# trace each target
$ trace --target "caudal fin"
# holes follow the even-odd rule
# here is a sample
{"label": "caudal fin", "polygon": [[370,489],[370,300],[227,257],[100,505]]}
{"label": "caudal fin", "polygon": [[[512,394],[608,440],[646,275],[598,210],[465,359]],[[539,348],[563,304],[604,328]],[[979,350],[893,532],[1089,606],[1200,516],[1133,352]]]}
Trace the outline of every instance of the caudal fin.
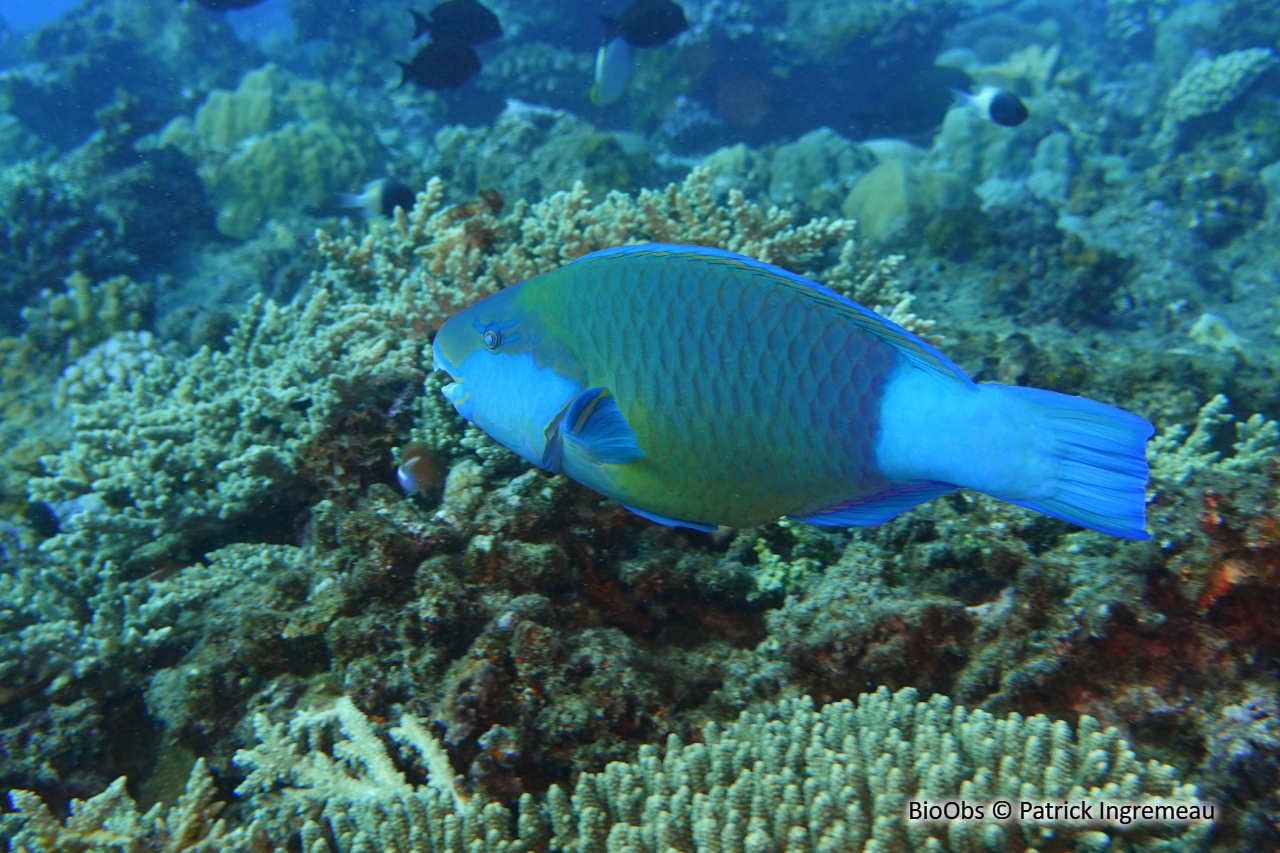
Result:
{"label": "caudal fin", "polygon": [[1086,527],[1116,536],[1133,539],[1151,538],[1144,528],[1145,512],[1145,488],[1149,474],[1144,448],[1154,429],[1145,419],[1118,408],[1084,398],[1037,389],[1001,385],[1000,392],[1018,400],[1028,417],[1034,419],[1050,440],[1036,443],[1053,457],[1046,469],[1057,471],[1051,482],[1041,484],[1044,496],[1028,501],[996,494],[1013,503]]}

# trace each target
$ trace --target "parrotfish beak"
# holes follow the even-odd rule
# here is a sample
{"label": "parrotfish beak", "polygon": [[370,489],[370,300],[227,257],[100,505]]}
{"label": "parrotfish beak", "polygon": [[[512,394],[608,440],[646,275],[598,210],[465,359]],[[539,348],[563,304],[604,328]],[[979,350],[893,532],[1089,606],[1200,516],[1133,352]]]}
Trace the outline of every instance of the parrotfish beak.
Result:
{"label": "parrotfish beak", "polygon": [[454,366],[450,364],[440,351],[438,343],[433,343],[432,350],[432,359],[431,372],[443,370],[447,372],[452,376],[456,376],[456,372]]}
{"label": "parrotfish beak", "polygon": [[463,410],[463,404],[466,400],[468,395],[458,380],[458,371],[441,353],[438,346],[433,344],[432,357],[432,372],[444,369],[455,381],[443,386],[441,390],[446,399],[454,405],[463,417],[468,417],[468,413]]}

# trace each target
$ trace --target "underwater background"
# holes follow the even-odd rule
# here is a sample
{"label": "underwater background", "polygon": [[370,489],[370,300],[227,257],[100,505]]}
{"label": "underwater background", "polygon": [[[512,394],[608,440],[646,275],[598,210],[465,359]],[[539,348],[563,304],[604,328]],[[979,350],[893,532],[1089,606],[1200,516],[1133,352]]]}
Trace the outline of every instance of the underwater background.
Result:
{"label": "underwater background", "polygon": [[[1280,851],[1280,60],[1280,3],[1267,0],[683,0],[683,25],[654,45],[626,28],[651,26],[666,0],[487,0],[501,34],[469,2],[464,24],[404,2],[158,0],[6,1],[0,7],[0,779],[0,838],[11,851],[448,851],[453,852]],[[537,470],[456,415],[432,370],[431,337],[448,317],[484,296],[602,248],[653,241],[726,248],[820,281],[932,342],[977,380],[1047,388],[1118,405],[1152,421],[1146,541],[1122,541],[965,490],[872,528],[822,528],[791,520],[711,533],[656,525],[566,478]],[[997,819],[909,820],[909,802],[1212,804],[1212,820],[1068,820],[1044,810]],[[1007,93],[1026,106],[1026,120],[1007,122],[956,90]]]}

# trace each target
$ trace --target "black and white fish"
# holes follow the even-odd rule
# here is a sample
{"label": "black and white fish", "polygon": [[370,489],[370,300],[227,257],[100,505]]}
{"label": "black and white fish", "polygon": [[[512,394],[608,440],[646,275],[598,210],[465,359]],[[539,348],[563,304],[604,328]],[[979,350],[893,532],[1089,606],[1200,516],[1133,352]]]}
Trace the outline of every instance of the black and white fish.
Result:
{"label": "black and white fish", "polygon": [[334,194],[326,205],[305,208],[307,213],[312,216],[335,217],[356,214],[368,219],[377,219],[393,217],[397,206],[407,212],[412,210],[416,202],[416,194],[414,190],[393,178],[386,177],[370,181],[358,192]]}
{"label": "black and white fish", "polygon": [[1015,94],[998,86],[989,85],[980,87],[974,94],[956,90],[956,102],[973,109],[984,118],[996,124],[1007,127],[1015,127],[1023,123],[1029,116],[1029,110],[1023,101]]}

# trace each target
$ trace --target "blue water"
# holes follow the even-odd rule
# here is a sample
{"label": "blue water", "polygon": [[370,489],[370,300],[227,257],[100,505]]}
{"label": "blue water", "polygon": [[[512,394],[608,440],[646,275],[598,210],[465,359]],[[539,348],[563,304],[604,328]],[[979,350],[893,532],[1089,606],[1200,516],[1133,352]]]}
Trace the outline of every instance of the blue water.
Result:
{"label": "blue water", "polygon": [[0,17],[12,28],[19,31],[27,31],[45,23],[56,19],[66,11],[76,6],[76,0],[48,0],[48,2],[32,2],[32,0],[3,0],[0,4]]}

